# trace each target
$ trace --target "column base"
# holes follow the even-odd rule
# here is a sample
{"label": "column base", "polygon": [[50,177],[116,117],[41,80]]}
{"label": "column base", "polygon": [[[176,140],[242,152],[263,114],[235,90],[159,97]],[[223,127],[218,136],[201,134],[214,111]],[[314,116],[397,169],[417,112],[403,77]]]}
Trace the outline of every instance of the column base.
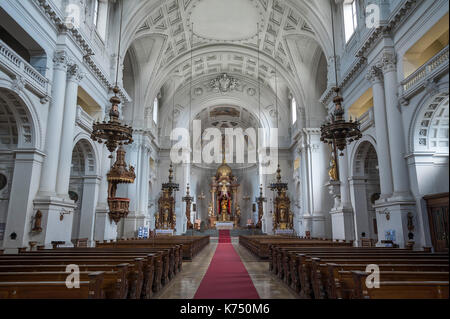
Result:
{"label": "column base", "polygon": [[342,240],[351,241],[355,239],[354,214],[352,208],[344,208],[342,207],[335,210],[330,211],[332,226],[332,240]]}
{"label": "column base", "polygon": [[[391,240],[401,248],[404,248],[410,239],[409,237],[410,233],[408,229],[408,215],[413,217],[414,221],[416,214],[416,204],[414,200],[406,201],[395,201],[394,196],[385,203],[377,203],[375,204],[378,233],[378,240],[377,246],[386,246],[382,241],[385,240]],[[413,230],[412,235],[414,236]]]}
{"label": "column base", "polygon": [[137,237],[137,232],[139,227],[144,226],[147,218],[147,216],[143,214],[137,213],[139,214],[132,213],[130,212],[128,216],[123,220],[124,224],[124,228],[123,237],[128,238],[132,238]]}
{"label": "column base", "polygon": [[108,213],[108,209],[97,209],[96,212],[95,225],[94,236],[94,240],[97,241],[116,240],[118,235],[116,223],[110,219]]}
{"label": "column base", "polygon": [[31,240],[40,243],[37,245],[43,245],[47,248],[52,248],[51,241],[60,241],[66,243],[59,246],[62,247],[73,247],[71,240],[73,217],[74,210],[76,206],[72,200],[58,197],[41,197],[36,198],[33,202],[35,211],[39,210],[42,214],[41,224],[42,232],[31,232]]}

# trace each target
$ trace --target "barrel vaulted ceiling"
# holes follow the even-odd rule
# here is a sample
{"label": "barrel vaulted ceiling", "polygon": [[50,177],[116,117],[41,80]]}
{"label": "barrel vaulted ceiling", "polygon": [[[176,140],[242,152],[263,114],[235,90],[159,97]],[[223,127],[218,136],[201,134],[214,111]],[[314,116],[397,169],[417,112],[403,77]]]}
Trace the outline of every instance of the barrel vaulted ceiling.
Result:
{"label": "barrel vaulted ceiling", "polygon": [[[126,43],[124,47],[138,60],[133,71],[146,75],[148,82],[141,87],[143,100],[149,101],[156,95],[159,89],[165,86],[178,88],[184,86],[193,78],[208,78],[225,73],[240,77],[258,79],[275,91],[275,68],[279,77],[279,85],[282,90],[284,84],[300,99],[306,94],[302,91],[302,77],[305,67],[315,63],[317,68],[318,55],[330,56],[330,37],[328,18],[329,4],[327,0],[164,0],[157,1],[128,1],[124,10],[125,22],[123,38]],[[260,58],[260,66],[258,70],[258,51]],[[191,51],[193,56],[193,66],[191,67]],[[152,66],[142,66],[151,61]]]}

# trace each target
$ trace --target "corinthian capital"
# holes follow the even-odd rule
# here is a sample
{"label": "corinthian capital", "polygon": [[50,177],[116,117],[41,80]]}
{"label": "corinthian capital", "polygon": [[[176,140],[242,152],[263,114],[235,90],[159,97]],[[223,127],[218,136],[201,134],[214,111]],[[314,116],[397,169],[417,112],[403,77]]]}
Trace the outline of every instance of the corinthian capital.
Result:
{"label": "corinthian capital", "polygon": [[366,75],[366,79],[371,82],[374,83],[382,82],[383,80],[383,74],[380,68],[376,66],[371,66],[368,71]]}
{"label": "corinthian capital", "polygon": [[69,80],[79,83],[83,78],[84,77],[84,73],[81,72],[80,68],[77,64],[73,64],[69,66],[68,69],[67,75]]}
{"label": "corinthian capital", "polygon": [[381,56],[379,63],[377,65],[381,70],[382,68],[383,73],[391,72],[396,70],[396,56],[394,52],[388,51],[384,51]]}
{"label": "corinthian capital", "polygon": [[53,60],[54,64],[54,68],[61,69],[66,69],[68,65],[69,59],[66,52],[64,51],[56,51]]}

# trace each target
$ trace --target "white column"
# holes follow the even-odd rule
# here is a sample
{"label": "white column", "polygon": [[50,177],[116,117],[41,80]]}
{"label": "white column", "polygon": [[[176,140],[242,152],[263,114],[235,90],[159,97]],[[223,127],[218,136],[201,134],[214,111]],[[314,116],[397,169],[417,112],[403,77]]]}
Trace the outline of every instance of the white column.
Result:
{"label": "white column", "polygon": [[101,180],[99,190],[97,209],[108,209],[108,205],[107,201],[108,195],[108,187],[107,174],[111,167],[111,161],[110,154],[105,145],[103,144],[102,154],[101,161],[99,164],[101,168]]}
{"label": "white column", "polygon": [[149,164],[149,160],[148,153],[149,155],[149,150],[147,147],[143,146],[143,150],[141,154],[141,158],[140,175],[142,175],[139,190],[140,190],[139,201],[139,213],[142,214],[147,215],[148,203],[148,187],[149,177],[148,179],[149,173],[148,174]]}
{"label": "white column", "polygon": [[381,70],[373,65],[370,69],[367,75],[367,79],[372,82],[374,106],[375,128],[376,129],[377,145],[378,152],[377,153],[378,158],[381,192],[380,199],[385,199],[391,196],[393,192],[392,179],[391,159],[390,154],[389,145],[388,130],[386,118],[386,112],[385,95]]}
{"label": "white column", "polygon": [[[28,246],[28,241],[32,240],[34,241],[39,234],[31,234],[30,232],[33,227],[31,225],[31,220],[34,215],[33,206],[33,199],[37,192],[39,187],[39,179],[41,170],[41,166],[44,160],[45,155],[36,150],[30,151],[19,150],[15,152],[15,161],[14,170],[11,188],[7,219],[3,244],[4,248],[18,248]],[[11,233],[16,233],[17,236],[14,240],[10,238]]]}
{"label": "white column", "polygon": [[74,64],[68,67],[67,78],[66,95],[65,100],[63,122],[63,129],[61,133],[60,150],[58,166],[58,173],[56,183],[56,193],[63,198],[68,196],[71,169],[73,146],[73,139],[76,116],[78,86],[83,77],[78,65]]}
{"label": "white column", "polygon": [[93,243],[94,237],[95,214],[97,203],[99,190],[100,178],[97,176],[88,176],[84,178],[83,192],[80,221],[79,238],[88,238],[89,243]]}
{"label": "white column", "polygon": [[406,152],[402,118],[398,100],[397,91],[398,85],[396,67],[395,54],[391,52],[385,51],[382,57],[381,64],[384,76],[385,84],[386,112],[389,136],[389,142],[391,159],[391,163],[393,175],[393,198],[411,199],[409,184],[409,176],[405,156]]}
{"label": "white column", "polygon": [[348,240],[355,240],[355,231],[353,215],[353,210],[351,206],[350,198],[348,174],[348,160],[347,149],[343,150],[344,156],[339,156],[338,160],[339,164],[340,192],[340,205],[337,209],[333,209],[330,211],[332,224],[332,235],[333,239]]}
{"label": "white column", "polygon": [[68,58],[66,52],[60,51],[55,54],[53,61],[54,65],[53,69],[52,100],[48,116],[46,138],[45,148],[46,158],[43,165],[40,186],[40,193],[43,195],[55,195],[56,189],[56,183],[62,127],[66,86],[67,68]]}
{"label": "white column", "polygon": [[353,177],[350,181],[351,193],[354,215],[354,220],[356,239],[357,241],[361,239],[361,235],[364,231],[365,235],[365,238],[370,238],[371,233],[370,230],[368,207],[368,203],[366,191],[366,183],[364,177]]}
{"label": "white column", "polygon": [[340,190],[341,196],[341,208],[347,208],[351,209],[351,205],[349,188],[348,163],[348,155],[347,148],[341,153],[345,154],[343,156],[339,156],[338,160],[339,162],[339,175],[341,186]]}
{"label": "white column", "polygon": [[101,180],[99,188],[98,200],[96,212],[95,225],[95,231],[94,238],[96,241],[111,240],[117,238],[117,226],[114,221],[111,221],[108,214],[109,209],[108,208],[107,198],[108,196],[108,184],[106,176],[111,166],[111,158],[109,158],[110,153],[106,148],[106,146],[103,146],[102,158],[101,163]]}

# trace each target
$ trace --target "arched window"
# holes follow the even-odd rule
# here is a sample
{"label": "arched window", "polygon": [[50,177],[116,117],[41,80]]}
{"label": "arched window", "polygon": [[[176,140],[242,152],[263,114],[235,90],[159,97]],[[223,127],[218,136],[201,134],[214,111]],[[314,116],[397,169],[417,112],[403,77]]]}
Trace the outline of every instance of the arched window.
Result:
{"label": "arched window", "polygon": [[154,101],[153,110],[153,122],[156,124],[158,124],[158,114],[159,102],[157,96]]}
{"label": "arched window", "polygon": [[291,101],[291,108],[292,120],[292,124],[295,124],[297,120],[297,104],[295,98],[292,98]]}
{"label": "arched window", "polygon": [[345,0],[343,4],[343,14],[344,20],[345,34],[345,38],[346,42],[348,42],[354,33],[357,27],[357,13],[356,0]]}
{"label": "arched window", "polygon": [[99,0],[94,0],[94,8],[93,15],[94,19],[93,23],[96,27],[98,23],[98,14],[99,4]]}
{"label": "arched window", "polygon": [[422,109],[416,121],[413,134],[414,141],[413,142],[413,148],[414,152],[423,151],[429,152],[430,151],[446,154],[449,152],[449,100],[448,93],[442,93],[434,97],[426,107]]}
{"label": "arched window", "polygon": [[105,40],[106,36],[107,21],[108,11],[108,1],[106,0],[94,0],[93,17],[93,23],[96,28],[98,34],[101,38],[101,39]]}

